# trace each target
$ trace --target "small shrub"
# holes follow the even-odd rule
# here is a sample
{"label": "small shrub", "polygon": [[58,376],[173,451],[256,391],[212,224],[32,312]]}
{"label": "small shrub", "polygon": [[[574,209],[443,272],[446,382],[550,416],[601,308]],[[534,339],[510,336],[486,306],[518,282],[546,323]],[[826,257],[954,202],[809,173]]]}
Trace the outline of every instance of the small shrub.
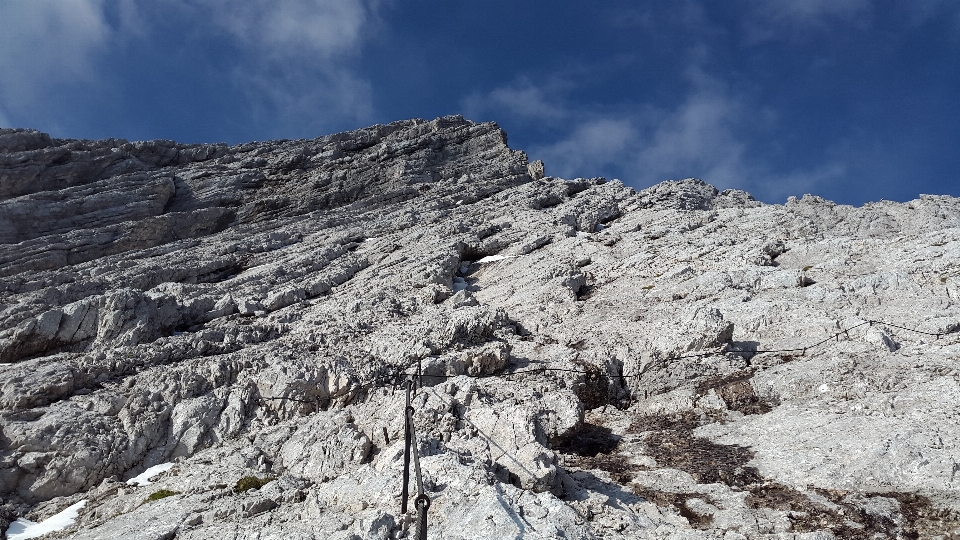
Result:
{"label": "small shrub", "polygon": [[259,489],[274,479],[269,477],[263,478],[253,476],[247,476],[238,480],[234,488],[237,493],[242,493],[252,489]]}
{"label": "small shrub", "polygon": [[160,489],[149,496],[144,502],[154,501],[178,494],[180,493],[178,492],[166,489]]}

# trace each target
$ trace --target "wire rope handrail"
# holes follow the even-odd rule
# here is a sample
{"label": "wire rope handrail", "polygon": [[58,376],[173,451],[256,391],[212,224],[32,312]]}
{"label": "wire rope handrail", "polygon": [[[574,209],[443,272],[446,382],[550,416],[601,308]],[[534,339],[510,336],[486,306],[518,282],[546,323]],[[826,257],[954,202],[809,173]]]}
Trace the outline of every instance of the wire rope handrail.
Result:
{"label": "wire rope handrail", "polygon": [[[394,368],[393,373],[374,376],[354,386],[350,386],[336,393],[327,396],[305,399],[290,396],[258,397],[262,401],[289,401],[308,404],[331,402],[349,395],[356,395],[369,388],[392,386],[396,388],[402,384],[404,379],[415,375],[406,371],[418,365],[418,373],[427,378],[444,379],[465,376],[478,379],[496,377],[510,377],[549,372],[559,372],[611,378],[624,380],[642,377],[644,373],[622,374],[600,373],[599,368],[591,370],[543,366],[511,371],[500,370],[490,373],[476,375],[462,374],[453,375],[443,374],[422,374],[419,367],[421,359],[415,359],[404,365],[391,365],[386,368]],[[737,350],[714,350],[667,356],[661,360],[666,361],[708,357],[731,353],[739,355],[747,354],[752,358],[761,354],[778,354],[797,353],[801,356],[805,356],[807,352],[820,347],[856,329],[864,326],[883,325],[915,333],[934,337],[938,340],[942,337],[960,332],[960,324],[952,325],[944,332],[928,332],[874,319],[867,319],[857,324],[850,326],[812,344],[802,347],[775,349]]]}

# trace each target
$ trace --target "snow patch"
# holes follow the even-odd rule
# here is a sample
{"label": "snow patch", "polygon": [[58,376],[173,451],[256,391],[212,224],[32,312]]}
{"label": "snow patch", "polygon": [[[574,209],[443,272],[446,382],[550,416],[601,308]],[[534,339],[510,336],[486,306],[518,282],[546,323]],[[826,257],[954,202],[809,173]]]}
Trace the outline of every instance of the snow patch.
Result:
{"label": "snow patch", "polygon": [[39,537],[51,532],[62,530],[74,524],[80,509],[84,507],[87,501],[81,500],[58,513],[38,523],[27,520],[23,518],[19,518],[9,526],[6,532],[7,540],[25,540]]}
{"label": "snow patch", "polygon": [[505,256],[503,255],[489,255],[491,256],[486,256],[475,262],[480,263],[485,263],[498,261],[503,260],[509,258],[516,257],[516,255]]}
{"label": "snow patch", "polygon": [[460,277],[455,277],[453,280],[452,289],[457,292],[467,289],[468,285],[464,279]]}
{"label": "snow patch", "polygon": [[171,462],[161,464],[150,467],[140,474],[128,480],[126,483],[130,485],[145,486],[153,484],[150,479],[158,475],[171,469],[175,464]]}

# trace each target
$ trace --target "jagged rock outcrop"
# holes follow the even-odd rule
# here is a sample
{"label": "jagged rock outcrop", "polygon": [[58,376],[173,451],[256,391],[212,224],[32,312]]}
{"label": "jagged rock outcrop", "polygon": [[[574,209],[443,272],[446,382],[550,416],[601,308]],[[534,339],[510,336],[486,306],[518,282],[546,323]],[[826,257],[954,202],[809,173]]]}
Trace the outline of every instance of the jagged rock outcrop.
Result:
{"label": "jagged rock outcrop", "polygon": [[[75,524],[53,538],[398,538],[408,529],[399,509],[405,398],[396,375],[422,369],[424,385],[413,398],[424,483],[430,498],[431,538],[950,538],[960,535],[960,375],[958,371],[960,200],[939,196],[850,207],[808,196],[775,206],[692,179],[661,184],[639,192],[603,179],[560,180],[508,144],[498,126],[447,116],[433,121],[411,120],[308,140],[223,145],[61,140],[30,130],[0,130],[0,528],[21,516],[36,522],[86,499]],[[124,483],[153,465],[175,463],[146,487]],[[265,480],[259,489],[234,489],[243,476]]]}

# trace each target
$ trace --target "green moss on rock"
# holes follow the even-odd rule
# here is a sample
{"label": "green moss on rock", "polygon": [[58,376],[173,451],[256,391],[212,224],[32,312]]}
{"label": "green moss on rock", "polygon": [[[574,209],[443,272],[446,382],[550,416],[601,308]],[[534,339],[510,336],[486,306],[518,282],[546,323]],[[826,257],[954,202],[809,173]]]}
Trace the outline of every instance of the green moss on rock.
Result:
{"label": "green moss on rock", "polygon": [[237,481],[234,489],[238,494],[253,489],[259,489],[274,479],[269,477],[263,478],[252,476],[246,476]]}
{"label": "green moss on rock", "polygon": [[166,489],[161,489],[149,495],[145,501],[146,502],[154,501],[178,494],[180,493],[178,492]]}

